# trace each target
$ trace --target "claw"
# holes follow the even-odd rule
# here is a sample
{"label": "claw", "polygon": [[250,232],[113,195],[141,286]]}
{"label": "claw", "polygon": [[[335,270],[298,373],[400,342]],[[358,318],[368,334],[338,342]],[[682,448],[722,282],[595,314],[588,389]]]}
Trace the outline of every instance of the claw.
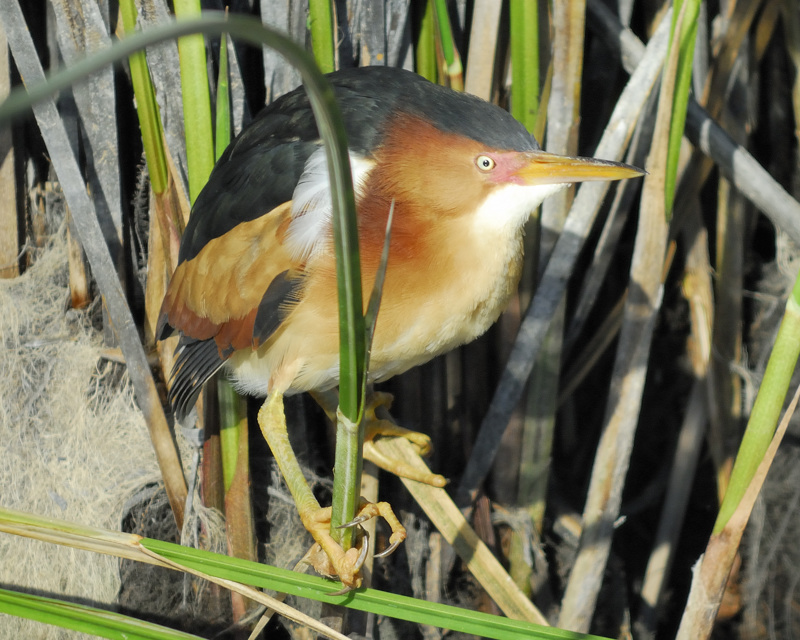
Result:
{"label": "claw", "polygon": [[391,545],[379,553],[376,553],[374,557],[377,558],[384,558],[392,554],[400,545],[402,541],[398,540],[390,544]]}
{"label": "claw", "polygon": [[362,543],[361,549],[358,557],[355,564],[355,568],[356,572],[359,572],[363,566],[366,560],[368,552],[369,544],[369,536],[366,530],[362,528],[362,532],[364,537]]}
{"label": "claw", "polygon": [[342,596],[354,590],[354,587],[346,585],[339,590],[338,591],[327,594],[327,595],[332,596]]}
{"label": "claw", "polygon": [[[370,519],[372,516],[361,515],[356,517],[352,520],[335,528],[342,529],[349,528],[357,526]],[[363,532],[366,533],[366,531]]]}
{"label": "claw", "polygon": [[[341,529],[359,526],[363,534],[365,538],[360,554],[359,558],[356,564],[357,570],[361,568],[366,557],[366,552],[369,541],[369,535],[365,528],[360,526],[364,522],[371,519],[372,515],[362,515],[357,516],[352,520],[337,527]],[[375,554],[374,558],[383,558],[392,554],[402,543],[402,539],[397,539],[391,543],[388,547],[379,553]]]}

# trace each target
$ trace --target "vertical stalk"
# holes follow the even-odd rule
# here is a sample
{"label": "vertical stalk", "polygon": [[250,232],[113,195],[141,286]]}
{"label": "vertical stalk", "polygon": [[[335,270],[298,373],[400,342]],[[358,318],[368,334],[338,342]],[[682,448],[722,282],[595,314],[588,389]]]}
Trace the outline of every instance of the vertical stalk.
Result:
{"label": "vertical stalk", "polygon": [[[151,221],[150,237],[152,241],[148,257],[148,282],[146,298],[145,340],[154,340],[156,320],[172,262],[177,257],[178,229],[182,227],[182,220],[173,184],[170,179],[168,159],[163,144],[163,128],[144,50],[138,50],[128,57],[141,134],[150,181],[150,186],[155,196],[151,205],[156,214]],[[183,513],[187,490],[175,443],[166,426],[163,410],[160,406],[158,423],[164,422],[164,429],[151,428],[152,443],[160,459],[167,451],[174,460],[172,465],[162,464],[162,475],[179,530],[183,524]],[[135,29],[138,14],[134,0],[122,0],[119,5],[125,33],[130,35]],[[169,351],[168,362],[171,358],[172,345],[168,349],[162,345],[158,348],[162,355]],[[147,405],[140,400],[145,415],[150,419],[152,414],[145,409]]]}
{"label": "vertical stalk", "polygon": [[215,120],[215,133],[214,140],[215,146],[214,155],[215,161],[220,158],[230,142],[231,134],[230,93],[228,75],[228,41],[227,34],[222,34],[220,39],[219,66],[217,85]]}
{"label": "vertical stalk", "polygon": [[[510,0],[510,43],[512,67],[511,114],[531,132],[535,131],[539,114],[539,5],[538,0]],[[519,473],[516,497],[517,504],[527,509],[535,529],[541,533],[544,512],[547,481],[547,472],[552,444],[552,429],[540,429],[540,421],[531,418],[538,410],[533,410],[534,394],[530,392],[523,420]],[[535,284],[539,250],[540,220],[540,209],[536,210],[528,224],[531,233],[526,233],[526,249],[525,272],[522,289],[527,294]],[[523,563],[517,563],[518,569],[512,568],[515,581],[522,588],[529,592],[532,568]],[[528,389],[536,385],[537,376],[535,372]],[[520,546],[520,540],[511,543]]]}
{"label": "vertical stalk", "polygon": [[[136,99],[136,106],[151,186],[156,195],[162,194],[166,190],[168,178],[167,163],[162,141],[163,129],[153,87],[147,66],[145,51],[138,51],[129,57],[129,64],[134,92]],[[138,12],[133,0],[120,0],[120,11],[125,33],[130,33],[135,30]]]}
{"label": "vertical stalk", "polygon": [[715,534],[720,532],[727,523],[750,483],[772,439],[800,352],[800,276],[798,276],[787,304],[782,322],[754,405],[733,468],[729,485],[713,530]]}
{"label": "vertical stalk", "polygon": [[335,70],[335,52],[333,35],[334,31],[332,13],[332,0],[309,0],[309,16],[313,53],[318,66],[323,73],[329,73]]}
{"label": "vertical stalk", "polygon": [[441,52],[442,60],[441,68],[442,77],[450,88],[459,91],[463,91],[464,87],[462,62],[457,49],[455,45],[446,0],[433,0],[433,6],[437,51]]}
{"label": "vertical stalk", "polygon": [[[700,0],[675,0],[672,18],[672,26],[673,36],[669,43],[676,42],[675,35],[676,26],[681,31],[678,37],[679,57],[672,107],[672,111],[667,154],[667,166],[665,190],[665,211],[668,222],[671,218],[676,186],[679,156],[685,125],[692,76],[693,60],[698,24],[698,17],[701,4]],[[687,3],[684,19],[678,24],[678,17],[681,13],[684,2]],[[667,58],[671,55],[668,49]]]}
{"label": "vertical stalk", "polygon": [[428,0],[425,5],[425,9],[420,22],[419,33],[417,40],[415,55],[416,63],[416,72],[420,75],[433,82],[437,81],[437,71],[435,50],[433,0]]}
{"label": "vertical stalk", "polygon": [[[178,43],[180,62],[184,117],[184,126],[187,133],[186,144],[190,203],[193,203],[201,190],[206,183],[214,165],[214,149],[212,127],[212,120],[204,38],[200,33],[179,38]],[[201,12],[200,0],[174,0],[175,15],[179,17],[199,16]]]}
{"label": "vertical stalk", "polygon": [[[551,323],[529,383],[521,446],[523,451],[519,472],[518,504],[528,510],[534,527],[540,532],[543,526],[549,467],[557,409],[558,383],[563,342],[564,306],[562,302]],[[578,125],[580,118],[581,81],[584,44],[585,2],[573,0],[553,6],[553,79],[547,125],[547,146],[550,151],[566,155],[577,155]],[[538,54],[531,60],[530,44],[518,40],[538,36],[538,6],[530,0],[517,0],[516,12],[512,6],[512,17],[517,13],[526,24],[512,24],[512,42],[521,51],[513,61],[515,73],[520,74],[520,82],[539,81]],[[536,221],[538,245],[535,249],[537,260],[531,267],[536,282],[536,270],[550,254],[555,240],[552,232],[543,233],[541,218],[545,220],[544,227],[558,231],[562,229],[574,196],[574,188],[569,188],[546,200]],[[540,105],[534,96],[539,84],[535,87],[515,85],[512,97],[521,89],[520,117],[531,132],[536,128]],[[522,69],[516,69],[518,61]]]}
{"label": "vertical stalk", "polygon": [[662,297],[664,265],[668,236],[667,217],[664,208],[665,161],[671,118],[678,52],[674,47],[664,69],[652,147],[646,168],[650,173],[645,178],[629,278],[630,285],[623,312],[623,320],[614,363],[602,434],[594,460],[583,516],[583,526],[578,553],[568,581],[559,618],[559,626],[578,631],[587,631],[594,615],[614,535],[614,524],[618,517],[641,406],[653,332]]}
{"label": "vertical stalk", "polygon": [[[354,518],[359,504],[363,459],[362,455],[364,435],[362,421],[365,381],[366,337],[363,310],[358,239],[356,229],[354,196],[350,189],[346,208],[348,220],[337,216],[333,220],[339,305],[340,369],[339,404],[337,419],[334,483],[332,499],[331,534],[346,550],[353,546],[355,531],[352,527],[338,528]],[[334,29],[331,0],[309,0],[310,22],[315,60],[322,72],[332,72],[335,67]],[[341,128],[335,132],[342,145],[346,149],[346,132]],[[346,162],[349,177],[349,158]]]}
{"label": "vertical stalk", "polygon": [[[218,377],[216,388],[219,409],[220,439],[219,454],[222,462],[213,466],[215,470],[221,467],[224,492],[224,508],[229,555],[250,560],[257,560],[256,536],[252,502],[247,409],[246,403],[226,378]],[[230,125],[231,121],[228,73],[228,36],[223,33],[220,39],[219,66],[217,84],[215,123],[215,160],[218,160],[230,142],[231,136]],[[251,602],[240,594],[231,592],[231,602],[234,621],[240,621],[252,607]]]}
{"label": "vertical stalk", "polygon": [[745,527],[754,504],[795,407],[798,396],[793,399],[777,432],[778,421],[800,352],[800,276],[798,276],[786,306],[783,319],[733,469],[729,486],[704,555],[695,567],[690,593],[677,635],[677,640],[703,640],[710,636]]}
{"label": "vertical stalk", "polygon": [[510,0],[510,42],[512,65],[512,89],[511,114],[531,132],[534,133],[539,109],[539,89],[540,85],[539,70],[539,11],[538,0]]}

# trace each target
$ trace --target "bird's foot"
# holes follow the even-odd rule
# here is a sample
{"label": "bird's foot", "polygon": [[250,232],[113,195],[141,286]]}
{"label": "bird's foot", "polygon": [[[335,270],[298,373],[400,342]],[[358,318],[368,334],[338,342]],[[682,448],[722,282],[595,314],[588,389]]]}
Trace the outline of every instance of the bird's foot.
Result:
{"label": "bird's foot", "polygon": [[[274,392],[267,398],[259,412],[258,419],[262,432],[272,451],[297,507],[302,523],[315,540],[315,545],[303,560],[323,575],[338,576],[347,591],[358,588],[362,581],[360,570],[366,557],[368,541],[362,536],[360,548],[353,548],[346,551],[330,534],[331,508],[322,508],[308,486],[290,443],[287,434],[282,393]],[[371,503],[361,500],[355,519],[343,526],[357,526],[368,519],[379,516],[386,520],[392,531],[389,548],[383,555],[391,551],[405,539],[406,531],[393,512],[389,504],[384,502]]]}
{"label": "bird's foot", "polygon": [[[448,481],[441,475],[421,471],[402,461],[388,457],[381,453],[374,444],[374,440],[379,437],[402,437],[414,444],[421,456],[427,455],[433,450],[429,435],[401,427],[394,422],[388,412],[394,398],[391,393],[372,391],[368,396],[364,412],[365,438],[363,450],[364,458],[372,462],[377,466],[400,477],[418,481],[436,487],[444,487]],[[330,419],[335,423],[338,404],[338,396],[335,391],[324,392],[312,391],[311,394]],[[378,410],[386,417],[378,417]]]}
{"label": "bird's foot", "polygon": [[[330,534],[331,507],[305,510],[299,514],[305,527],[316,541],[301,561],[313,567],[317,573],[332,578],[338,578],[344,586],[344,592],[361,587],[362,582],[360,571],[366,558],[369,541],[366,536],[360,536],[360,547],[354,547],[346,551],[342,547]],[[407,533],[387,502],[370,503],[362,501],[356,516],[351,522],[347,523],[342,527],[357,526],[374,517],[382,517],[389,525],[392,531],[388,548],[375,556],[382,557],[390,554],[405,540]]]}
{"label": "bird's foot", "polygon": [[402,437],[416,446],[420,455],[425,456],[432,452],[431,438],[426,434],[410,430],[398,425],[391,419],[377,417],[377,411],[381,408],[385,408],[387,416],[393,400],[392,394],[381,392],[373,392],[368,398],[364,416],[365,436],[363,451],[364,458],[372,462],[377,466],[400,477],[418,481],[432,486],[443,487],[448,483],[443,476],[429,472],[423,472],[402,461],[387,457],[378,450],[374,443],[376,437]]}

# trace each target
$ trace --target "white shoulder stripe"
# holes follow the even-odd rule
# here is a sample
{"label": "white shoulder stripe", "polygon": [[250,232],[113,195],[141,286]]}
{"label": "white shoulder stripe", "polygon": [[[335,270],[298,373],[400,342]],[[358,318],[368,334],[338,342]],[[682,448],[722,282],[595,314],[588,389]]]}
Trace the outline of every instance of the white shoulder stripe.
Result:
{"label": "white shoulder stripe", "polygon": [[[332,203],[326,155],[324,147],[320,147],[307,160],[304,171],[293,193],[292,218],[288,228],[285,243],[292,257],[298,260],[305,260],[321,247],[331,225]],[[357,203],[362,192],[368,176],[375,163],[371,160],[350,152],[349,154],[355,192]]]}

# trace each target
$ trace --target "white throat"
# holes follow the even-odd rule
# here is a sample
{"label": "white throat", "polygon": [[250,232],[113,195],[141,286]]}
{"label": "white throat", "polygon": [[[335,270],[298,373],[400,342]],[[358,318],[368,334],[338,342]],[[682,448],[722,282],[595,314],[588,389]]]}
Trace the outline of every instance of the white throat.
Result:
{"label": "white throat", "polygon": [[480,233],[517,233],[537,207],[549,196],[565,188],[567,184],[528,185],[506,184],[493,190],[476,211],[474,218],[475,229]]}

